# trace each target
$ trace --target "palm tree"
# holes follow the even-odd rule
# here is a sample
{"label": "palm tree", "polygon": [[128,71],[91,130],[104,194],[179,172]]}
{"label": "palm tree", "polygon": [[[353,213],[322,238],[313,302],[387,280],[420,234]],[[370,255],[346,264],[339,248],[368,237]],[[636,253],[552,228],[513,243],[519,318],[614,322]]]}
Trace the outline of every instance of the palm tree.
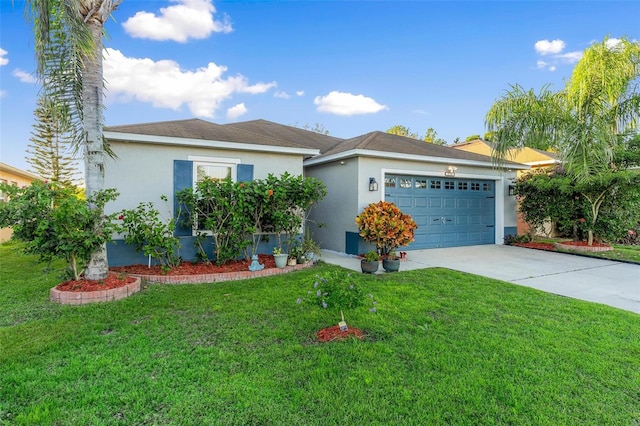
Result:
{"label": "palm tree", "polygon": [[[105,155],[109,152],[103,140],[103,91],[102,40],[104,23],[123,0],[27,0],[27,17],[33,23],[37,64],[37,74],[42,82],[45,95],[66,107],[73,125],[74,144],[75,150],[82,150],[85,167],[85,186],[87,198],[104,189],[104,165]],[[105,244],[93,253],[85,274],[86,279],[104,279],[108,274],[108,267]],[[100,208],[94,205],[90,208]]]}
{"label": "palm tree", "polygon": [[488,132],[493,132],[494,146],[492,155],[499,164],[507,158],[510,149],[527,146],[542,149],[552,148],[558,152],[566,170],[591,206],[591,226],[589,230],[589,245],[593,243],[592,229],[598,217],[599,208],[607,194],[617,186],[617,176],[611,174],[616,171],[613,166],[615,151],[636,131],[640,114],[640,93],[636,90],[640,73],[640,43],[628,41],[625,37],[615,42],[607,38],[602,42],[590,46],[576,66],[563,91],[553,92],[545,85],[537,95],[533,90],[525,90],[519,85],[512,86],[490,109],[485,119]]}

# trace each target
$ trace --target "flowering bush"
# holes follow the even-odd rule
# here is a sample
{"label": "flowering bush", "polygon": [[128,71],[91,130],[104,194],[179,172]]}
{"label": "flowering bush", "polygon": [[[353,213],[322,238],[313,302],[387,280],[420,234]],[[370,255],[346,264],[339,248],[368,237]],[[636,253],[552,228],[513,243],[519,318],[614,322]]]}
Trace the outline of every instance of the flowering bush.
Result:
{"label": "flowering bush", "polygon": [[360,307],[370,303],[370,312],[376,312],[376,302],[373,294],[367,293],[354,279],[350,273],[342,273],[337,271],[320,275],[316,275],[312,288],[308,290],[305,296],[297,299],[296,303],[299,304],[303,303],[314,306],[318,306],[325,309],[330,309],[342,311],[348,309],[352,309]]}
{"label": "flowering bush", "polygon": [[[180,247],[179,239],[174,236],[175,224],[173,218],[167,222],[163,222],[160,217],[160,213],[151,202],[140,203],[136,209],[126,210],[117,213],[119,222],[115,228],[116,232],[123,234],[125,242],[135,246],[137,251],[141,251],[146,255],[158,260],[163,269],[169,269],[180,265],[180,257],[176,254]],[[167,198],[163,195],[161,199],[166,202]]]}
{"label": "flowering bush", "polygon": [[387,254],[399,247],[405,246],[414,241],[414,232],[417,226],[412,217],[401,212],[399,208],[390,202],[380,201],[381,202],[369,204],[355,219],[356,224],[359,230],[359,235],[366,241],[375,244],[380,254]]}
{"label": "flowering bush", "polygon": [[281,235],[286,235],[287,246],[285,250],[290,247],[305,221],[309,210],[326,195],[326,188],[322,182],[314,178],[295,177],[286,173],[279,177],[269,174],[266,179],[258,179],[248,182],[235,183],[229,179],[219,180],[203,180],[198,182],[195,189],[189,188],[178,193],[179,203],[184,206],[183,222],[203,231],[209,231],[213,238],[216,263],[220,264],[238,257],[243,251],[246,260],[256,253],[258,245],[265,234],[272,233],[278,236],[278,248],[283,249]]}
{"label": "flowering bush", "polygon": [[[67,188],[57,182],[35,181],[31,185],[20,188],[8,185],[0,185],[0,190],[8,194],[9,202],[0,203],[0,227],[11,227],[13,231],[13,238],[25,242],[25,252],[36,255],[41,262],[49,262],[55,258],[64,259],[75,280],[80,280],[93,251],[111,239],[114,228],[112,221],[115,215],[103,216],[104,206],[118,196],[117,192],[112,189],[97,192],[86,201],[78,197],[73,189]],[[89,204],[96,206],[92,210]]]}

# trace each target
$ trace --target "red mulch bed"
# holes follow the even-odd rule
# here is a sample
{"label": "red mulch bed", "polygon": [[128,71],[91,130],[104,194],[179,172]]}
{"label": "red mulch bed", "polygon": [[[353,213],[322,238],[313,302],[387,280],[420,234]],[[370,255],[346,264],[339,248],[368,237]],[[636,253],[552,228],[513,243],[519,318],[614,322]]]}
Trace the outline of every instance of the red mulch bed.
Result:
{"label": "red mulch bed", "polygon": [[554,251],[556,249],[555,248],[554,244],[550,243],[534,242],[530,242],[526,243],[516,243],[513,245],[520,247],[530,248],[544,250]]}
{"label": "red mulch bed", "polygon": [[[183,262],[177,267],[173,268],[167,272],[163,272],[159,265],[150,268],[146,265],[138,264],[134,265],[110,268],[111,273],[105,280],[72,280],[59,284],[56,288],[62,291],[83,292],[105,290],[122,287],[136,280],[132,277],[122,276],[128,274],[155,275],[193,275],[243,271],[247,270],[252,261],[240,260],[233,260],[219,266],[214,263],[207,264],[203,263]],[[276,268],[274,256],[269,255],[258,255],[259,262],[263,264],[265,269]]]}
{"label": "red mulch bed", "polygon": [[112,272],[108,277],[102,280],[87,280],[83,279],[79,280],[70,280],[62,283],[56,286],[57,290],[72,292],[84,292],[106,290],[122,287],[135,281],[136,278],[124,276]]}
{"label": "red mulch bed", "polygon": [[[543,250],[555,251],[556,249],[553,243],[535,242],[530,242],[526,243],[516,243],[513,245],[521,247],[538,249]],[[563,241],[561,242],[563,245],[582,246],[588,246],[588,243],[585,241]],[[609,247],[610,245],[593,241],[592,246],[597,247]]]}
{"label": "red mulch bed", "polygon": [[[167,272],[163,272],[161,267],[157,265],[150,268],[146,265],[139,264],[127,266],[115,267],[110,268],[111,271],[125,273],[145,275],[166,275],[170,276],[183,275],[190,275],[209,274],[244,271],[248,270],[251,260],[233,260],[219,266],[214,263],[203,263],[183,262],[177,267],[173,268]],[[266,269],[275,268],[275,258],[271,255],[258,255],[259,263],[263,264]]]}
{"label": "red mulch bed", "polygon": [[336,326],[328,327],[321,330],[317,332],[318,341],[322,343],[337,340],[343,340],[351,336],[363,339],[363,335],[362,331],[356,328],[349,327],[347,331],[340,331],[340,328],[337,324]]}

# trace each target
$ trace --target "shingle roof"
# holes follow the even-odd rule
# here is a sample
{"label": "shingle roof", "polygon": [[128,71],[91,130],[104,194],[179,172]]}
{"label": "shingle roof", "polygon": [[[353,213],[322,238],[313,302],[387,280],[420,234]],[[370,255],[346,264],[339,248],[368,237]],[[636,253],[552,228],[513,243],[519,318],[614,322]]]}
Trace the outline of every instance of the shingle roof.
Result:
{"label": "shingle roof", "polygon": [[379,131],[375,131],[364,135],[342,141],[341,143],[316,158],[338,154],[354,150],[365,150],[431,157],[438,157],[474,161],[491,162],[491,158],[487,156],[422,141]]}
{"label": "shingle roof", "polygon": [[308,130],[280,124],[261,119],[255,120],[228,124],[224,125],[225,127],[244,130],[268,136],[279,140],[283,140],[302,145],[309,148],[319,149],[321,153],[325,152],[345,139],[322,134]]}
{"label": "shingle roof", "polygon": [[268,135],[252,132],[239,128],[217,124],[198,119],[189,119],[185,120],[169,121],[113,126],[105,127],[104,130],[109,132],[126,133],[145,135],[216,141],[232,142],[250,144],[295,148],[308,148],[307,146],[284,138],[273,138]]}

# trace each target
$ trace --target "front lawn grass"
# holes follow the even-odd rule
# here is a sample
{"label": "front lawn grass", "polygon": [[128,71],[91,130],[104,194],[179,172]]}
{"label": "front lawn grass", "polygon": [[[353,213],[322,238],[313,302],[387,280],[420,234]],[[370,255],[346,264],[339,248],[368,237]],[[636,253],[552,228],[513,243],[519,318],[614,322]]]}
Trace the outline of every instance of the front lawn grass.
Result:
{"label": "front lawn grass", "polygon": [[640,315],[609,307],[570,299],[490,279],[438,268],[372,276],[354,273],[356,279],[377,297],[377,313],[368,313],[367,308],[345,313],[348,324],[365,330],[366,339],[320,344],[315,341],[316,330],[337,323],[339,313],[297,305],[296,300],[310,289],[316,274],[341,268],[323,264],[307,270],[272,277],[224,283],[193,285],[150,285],[137,294],[120,301],[84,306],[60,306],[47,301],[49,288],[58,283],[57,271],[46,273],[12,244],[0,246],[0,424],[111,425],[151,424],[160,425],[329,425],[362,424],[427,425],[558,424],[632,425],[640,421]]}

